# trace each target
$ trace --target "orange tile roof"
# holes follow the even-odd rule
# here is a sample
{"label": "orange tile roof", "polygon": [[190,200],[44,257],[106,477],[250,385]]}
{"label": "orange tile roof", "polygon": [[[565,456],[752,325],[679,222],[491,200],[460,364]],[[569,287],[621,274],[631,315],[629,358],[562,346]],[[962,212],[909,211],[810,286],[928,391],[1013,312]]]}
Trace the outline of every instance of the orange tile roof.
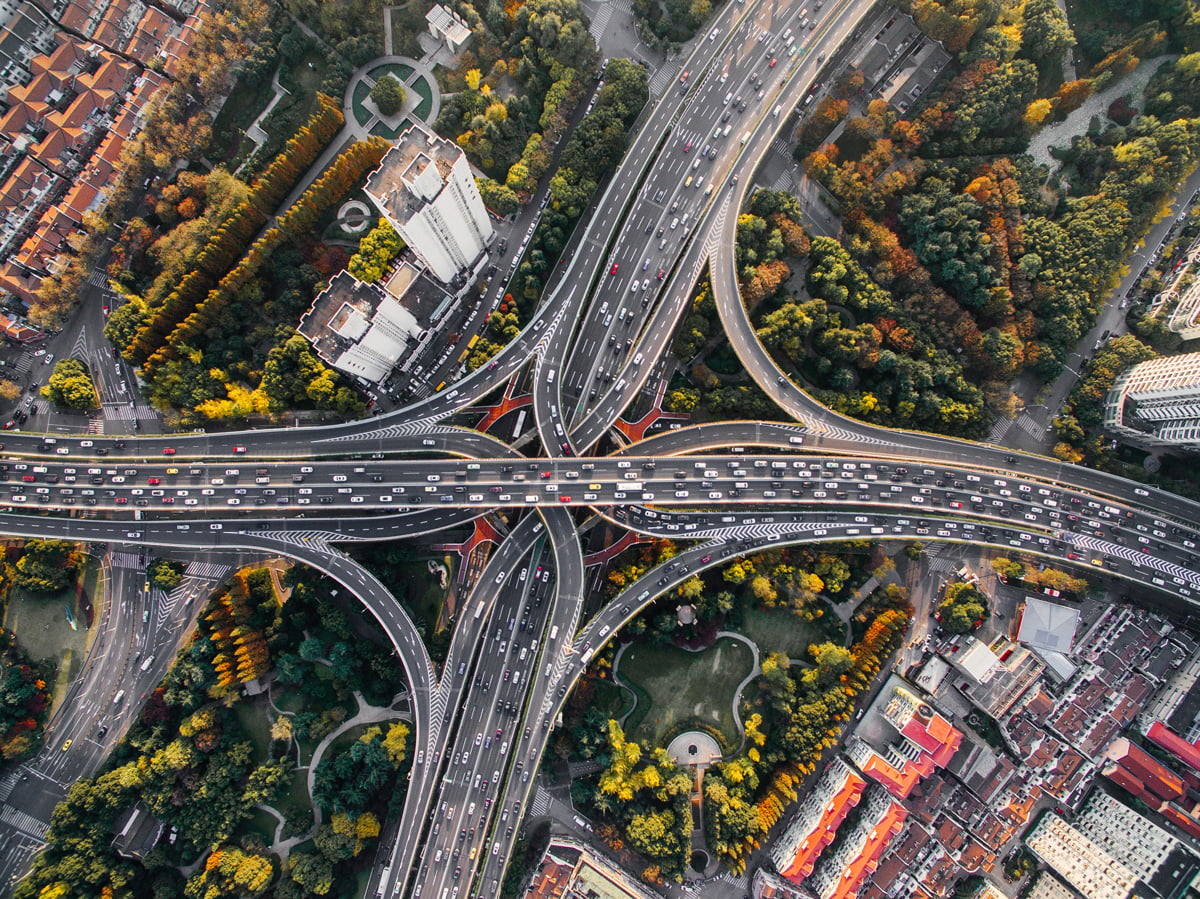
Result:
{"label": "orange tile roof", "polygon": [[10,292],[29,304],[36,298],[36,293],[41,281],[41,276],[29,273],[12,263],[6,263],[0,266],[0,289]]}
{"label": "orange tile roof", "polygon": [[825,805],[820,819],[797,849],[795,856],[786,869],[780,872],[786,878],[798,884],[810,875],[821,852],[834,838],[839,827],[851,809],[860,801],[866,782],[862,777],[852,771],[847,771],[844,782],[833,798]]}
{"label": "orange tile roof", "polygon": [[862,885],[878,865],[879,858],[890,842],[901,830],[908,813],[899,803],[891,802],[880,821],[871,831],[858,855],[844,869],[829,899],[855,899]]}

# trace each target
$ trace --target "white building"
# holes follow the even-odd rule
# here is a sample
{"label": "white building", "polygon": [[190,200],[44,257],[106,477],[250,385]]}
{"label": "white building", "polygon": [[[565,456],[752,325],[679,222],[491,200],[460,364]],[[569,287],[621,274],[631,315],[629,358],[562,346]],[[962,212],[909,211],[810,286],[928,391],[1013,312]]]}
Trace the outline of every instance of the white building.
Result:
{"label": "white building", "polygon": [[360,283],[344,270],[330,280],[329,285],[315,300],[312,307],[301,320],[298,331],[311,342],[320,358],[338,370],[372,383],[378,383],[385,379],[421,332],[415,318],[395,297],[377,285]]}
{"label": "white building", "polygon": [[1105,427],[1144,446],[1177,446],[1200,450],[1200,353],[1191,353],[1141,362],[1119,377],[1107,396],[1105,412]]}
{"label": "white building", "polygon": [[1072,826],[1055,813],[1048,813],[1026,841],[1030,849],[1074,888],[1086,896],[1098,899],[1124,899],[1132,893],[1174,899],[1188,892],[1200,869],[1200,859],[1184,844],[1164,829],[1107,793],[1097,790]]}
{"label": "white building", "polygon": [[457,13],[440,4],[434,4],[426,15],[427,23],[431,34],[436,38],[444,42],[451,53],[456,54],[463,49],[471,36],[471,32],[465,22]]}
{"label": "white building", "polygon": [[1074,889],[1090,899],[1127,899],[1137,887],[1137,876],[1128,868],[1054,812],[1048,812],[1028,836],[1025,841],[1030,850],[1057,873]]}
{"label": "white building", "polygon": [[417,124],[403,134],[398,144],[387,153],[376,170],[367,179],[365,191],[421,261],[441,282],[448,283],[464,272],[475,269],[482,263],[494,232],[466,157],[460,147]]}

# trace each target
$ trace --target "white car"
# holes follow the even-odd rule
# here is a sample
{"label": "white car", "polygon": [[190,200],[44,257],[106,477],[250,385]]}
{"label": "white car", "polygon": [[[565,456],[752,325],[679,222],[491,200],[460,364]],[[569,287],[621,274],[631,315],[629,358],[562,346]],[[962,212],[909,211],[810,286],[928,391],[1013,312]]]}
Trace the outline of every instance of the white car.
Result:
{"label": "white car", "polygon": [[66,447],[57,447],[56,450],[56,454],[61,455],[68,455],[70,450]]}

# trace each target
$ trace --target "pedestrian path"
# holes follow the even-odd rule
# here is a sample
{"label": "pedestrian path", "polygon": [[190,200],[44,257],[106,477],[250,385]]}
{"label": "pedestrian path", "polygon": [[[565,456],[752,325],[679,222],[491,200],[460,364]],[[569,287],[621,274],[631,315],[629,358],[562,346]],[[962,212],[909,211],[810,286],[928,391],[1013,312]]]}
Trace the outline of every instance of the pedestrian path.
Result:
{"label": "pedestrian path", "polygon": [[594,39],[598,42],[602,36],[612,16],[613,8],[612,4],[604,3],[596,12],[593,16],[589,28],[589,32]]}
{"label": "pedestrian path", "polygon": [[1013,420],[1006,418],[998,418],[993,424],[988,438],[988,442],[994,444],[1000,444],[1013,424]]}
{"label": "pedestrian path", "polygon": [[140,555],[135,553],[121,552],[111,552],[109,555],[109,564],[113,567],[129,569],[139,569],[145,567],[145,563]]}
{"label": "pedestrian path", "polygon": [[551,795],[542,788],[539,783],[530,804],[530,811],[533,816],[545,816],[551,807],[552,799]]}
{"label": "pedestrian path", "polygon": [[131,407],[128,403],[115,404],[111,403],[106,403],[101,407],[105,420],[110,421],[157,420],[158,414],[152,407],[139,405]]}
{"label": "pedestrian path", "polygon": [[19,769],[14,767],[5,774],[0,780],[0,803],[6,802],[12,791],[15,787],[19,779],[21,773]]}
{"label": "pedestrian path", "polygon": [[96,269],[87,279],[88,284],[95,287],[108,288],[108,277],[106,272],[102,269]]}
{"label": "pedestrian path", "polygon": [[664,65],[656,72],[649,82],[649,92],[651,96],[656,98],[662,96],[675,77],[676,68],[669,65]]}
{"label": "pedestrian path", "polygon": [[31,815],[5,804],[0,810],[0,822],[6,823],[25,836],[43,840],[50,823],[40,821]]}
{"label": "pedestrian path", "polygon": [[204,580],[217,581],[225,580],[230,570],[229,566],[217,563],[203,562],[190,562],[187,567],[185,573],[186,577]]}

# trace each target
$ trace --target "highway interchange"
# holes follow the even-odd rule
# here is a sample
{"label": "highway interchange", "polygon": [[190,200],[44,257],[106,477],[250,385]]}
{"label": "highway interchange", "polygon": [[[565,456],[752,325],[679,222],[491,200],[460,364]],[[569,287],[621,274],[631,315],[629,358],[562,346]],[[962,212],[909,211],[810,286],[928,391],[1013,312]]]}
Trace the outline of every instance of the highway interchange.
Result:
{"label": "highway interchange", "polygon": [[[413,767],[402,817],[386,828],[371,895],[453,898],[496,893],[555,717],[591,656],[657,596],[700,571],[766,546],[845,539],[948,540],[1018,548],[1194,601],[1200,586],[1196,554],[1200,515],[1192,502],[1062,462],[929,435],[882,430],[838,416],[789,383],[756,340],[737,289],[733,245],[737,216],[770,141],[874,12],[857,2],[749,0],[727,5],[679,68],[688,74],[643,114],[629,151],[529,325],[494,361],[440,394],[389,415],[331,427],[129,438],[4,435],[0,527],[3,533],[185,549],[199,546],[284,554],[324,571],[359,598],[393,641],[409,682],[415,734]],[[732,422],[666,431],[604,457],[593,449],[654,377],[705,263],[709,265],[721,320],[746,370],[796,423]],[[378,581],[335,544],[419,536],[460,525],[503,507],[515,522],[461,606],[446,663],[437,671],[405,611]],[[653,569],[584,622],[585,569],[576,524],[594,513],[633,530],[687,541],[676,558]],[[470,407],[532,363],[535,425],[548,458],[526,458],[494,437],[439,422]]]}

